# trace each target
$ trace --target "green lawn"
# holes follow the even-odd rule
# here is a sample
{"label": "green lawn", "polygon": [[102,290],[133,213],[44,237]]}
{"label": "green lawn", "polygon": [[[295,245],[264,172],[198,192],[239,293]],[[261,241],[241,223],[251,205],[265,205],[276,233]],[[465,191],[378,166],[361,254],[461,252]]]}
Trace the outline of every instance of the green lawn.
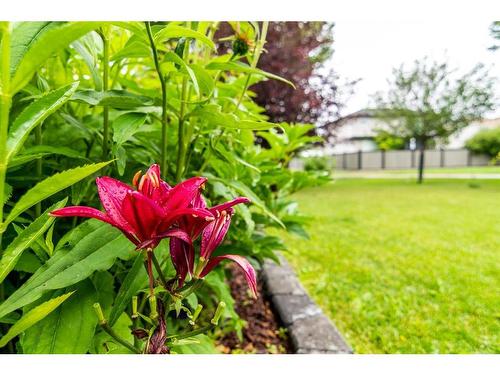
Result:
{"label": "green lawn", "polygon": [[[446,168],[428,168],[424,170],[424,175],[427,174],[500,174],[500,166],[479,166],[477,167],[468,167]],[[417,169],[405,169],[395,170],[391,169],[377,170],[368,170],[370,169],[361,171],[355,170],[342,170],[334,171],[342,174],[367,172],[371,173],[392,174],[417,174]]]}
{"label": "green lawn", "polygon": [[304,213],[314,217],[309,230],[311,238],[308,242],[290,234],[284,235],[291,252],[284,254],[293,265],[303,283],[316,301],[337,325],[357,353],[485,353],[500,352],[500,181],[428,180],[421,187],[410,181],[394,180],[338,180],[330,185],[304,191],[296,196]]}

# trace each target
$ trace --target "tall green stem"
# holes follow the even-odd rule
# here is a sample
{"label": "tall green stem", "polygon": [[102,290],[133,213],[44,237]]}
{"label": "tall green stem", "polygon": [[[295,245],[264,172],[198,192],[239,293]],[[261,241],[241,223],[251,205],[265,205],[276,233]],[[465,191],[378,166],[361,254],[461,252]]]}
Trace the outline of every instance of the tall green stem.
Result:
{"label": "tall green stem", "polygon": [[[188,79],[185,75],[182,80],[181,97],[181,101],[179,114],[178,133],[178,151],[176,167],[176,181],[179,182],[182,177],[183,172],[185,165],[186,148],[185,133],[185,121],[184,117],[187,103],[187,93]],[[183,52],[183,60],[187,63],[188,58],[189,54],[189,43],[190,42],[186,41]],[[190,22],[189,25],[190,28]]]}
{"label": "tall green stem", "polygon": [[[104,92],[108,91],[109,87],[109,43],[108,32],[104,28],[99,32],[103,42],[103,90]],[[108,160],[109,138],[109,107],[104,105],[103,110],[103,135],[102,152],[102,156],[103,160]]]}
{"label": "tall green stem", "polygon": [[[7,166],[7,152],[6,148],[8,132],[9,118],[9,113],[12,99],[10,89],[10,46],[11,34],[10,23],[6,22],[1,23],[2,34],[1,57],[1,73],[0,82],[1,86],[0,99],[0,223],[3,223],[3,212],[5,188],[5,182]],[[0,233],[0,249],[1,247],[1,231]]]}
{"label": "tall green stem", "polygon": [[[253,57],[251,65],[252,68],[256,68],[266,40],[269,22],[263,22],[259,40],[255,48]],[[250,80],[252,74],[249,73],[246,80],[241,94],[236,105],[235,112],[238,110],[241,103],[247,91]]]}
{"label": "tall green stem", "polygon": [[167,109],[167,96],[166,79],[163,75],[161,71],[157,49],[154,40],[149,22],[145,22],[146,29],[148,36],[153,56],[154,64],[161,84],[162,100],[161,136],[161,163],[160,163],[163,176],[166,177],[168,169],[167,158],[167,128],[168,124]]}

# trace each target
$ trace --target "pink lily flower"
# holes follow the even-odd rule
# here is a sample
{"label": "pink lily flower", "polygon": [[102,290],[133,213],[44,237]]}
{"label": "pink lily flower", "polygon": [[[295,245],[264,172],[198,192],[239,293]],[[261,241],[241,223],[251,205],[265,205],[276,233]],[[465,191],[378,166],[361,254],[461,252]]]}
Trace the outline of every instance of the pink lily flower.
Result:
{"label": "pink lily flower", "polygon": [[237,204],[250,202],[249,198],[240,197],[233,200],[208,209],[215,216],[215,220],[210,222],[203,230],[202,234],[201,243],[199,265],[200,272],[198,276],[201,278],[205,277],[210,271],[222,261],[227,259],[236,263],[244,272],[246,280],[254,298],[257,296],[257,289],[256,272],[247,259],[242,256],[238,255],[229,254],[212,257],[213,253],[216,249],[223,241],[230,225],[231,219],[234,214],[233,206]]}
{"label": "pink lily flower", "polygon": [[117,228],[135,245],[137,249],[147,248],[154,249],[162,239],[167,237],[176,238],[190,243],[191,239],[188,234],[179,228],[173,228],[172,225],[183,216],[195,216],[208,222],[213,219],[213,215],[208,209],[188,207],[193,198],[197,195],[206,178],[197,177],[186,180],[172,188],[165,181],[161,180],[159,165],[153,164],[142,178],[139,171],[134,177],[133,184],[137,190],[118,180],[108,177],[101,177],[96,179],[99,196],[105,211],[103,212],[91,207],[81,206],[70,206],[53,211],[49,214],[56,217],[75,216],[93,218],[107,223]]}

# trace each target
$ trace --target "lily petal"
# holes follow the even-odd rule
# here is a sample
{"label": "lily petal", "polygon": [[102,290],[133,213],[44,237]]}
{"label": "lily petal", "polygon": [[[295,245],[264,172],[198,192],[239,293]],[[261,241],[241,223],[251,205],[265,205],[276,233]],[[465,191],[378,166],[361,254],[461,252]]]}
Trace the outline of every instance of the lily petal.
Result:
{"label": "lily petal", "polygon": [[125,219],[134,229],[141,241],[151,239],[161,221],[164,213],[160,206],[159,206],[152,200],[137,191],[132,191],[127,193],[122,206],[122,214]]}
{"label": "lily petal", "polygon": [[131,229],[129,223],[124,218],[121,213],[122,209],[123,201],[128,193],[132,191],[132,188],[120,181],[106,176],[95,179],[98,189],[99,197],[106,212],[110,218],[124,228]]}
{"label": "lily petal", "polygon": [[165,205],[164,208],[167,212],[179,209],[187,208],[188,206],[199,191],[201,187],[208,179],[201,177],[193,177],[178,184],[171,189],[168,196],[168,200]]}
{"label": "lily petal", "polygon": [[227,209],[232,207],[238,204],[245,203],[250,203],[250,199],[249,199],[245,197],[238,197],[232,200],[216,206],[210,208],[210,211],[215,212],[220,212]]}
{"label": "lily petal", "polygon": [[170,253],[172,261],[177,273],[179,287],[182,287],[188,272],[192,273],[194,268],[194,249],[192,245],[178,238],[174,237],[170,239]]}
{"label": "lily petal", "polygon": [[114,221],[105,213],[94,208],[85,206],[68,206],[68,207],[57,209],[48,214],[51,216],[58,217],[72,217],[76,216],[79,217],[94,218],[98,220],[102,221],[111,225],[122,231],[127,238],[133,243],[137,245],[138,241],[131,232]]}
{"label": "lily petal", "polygon": [[257,294],[257,288],[256,273],[254,269],[248,261],[248,260],[241,256],[228,254],[226,255],[218,256],[211,259],[209,261],[200,274],[200,277],[204,277],[216,266],[223,260],[227,259],[235,262],[243,271],[248,285],[251,291],[254,298],[256,298]]}
{"label": "lily petal", "polygon": [[219,215],[216,219],[208,224],[203,231],[202,234],[200,250],[200,256],[208,259],[216,248],[221,244],[229,228],[233,211],[230,207],[224,213]]}

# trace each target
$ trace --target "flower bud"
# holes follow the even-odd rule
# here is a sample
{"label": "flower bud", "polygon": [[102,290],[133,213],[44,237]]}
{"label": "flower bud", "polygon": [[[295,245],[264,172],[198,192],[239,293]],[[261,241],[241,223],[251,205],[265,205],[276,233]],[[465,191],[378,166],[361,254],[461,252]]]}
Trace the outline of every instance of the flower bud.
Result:
{"label": "flower bud", "polygon": [[194,325],[201,312],[203,308],[203,305],[199,304],[198,304],[193,314],[192,318],[191,322],[190,320],[191,325]]}
{"label": "flower bud", "polygon": [[226,306],[225,302],[221,301],[218,305],[215,313],[213,318],[211,320],[211,324],[216,325],[217,325],[219,320],[223,313]]}
{"label": "flower bud", "polygon": [[101,308],[100,303],[97,302],[93,304],[93,307],[98,318],[99,324],[104,325],[102,324],[106,324],[106,320],[104,316],[103,312]]}
{"label": "flower bud", "polygon": [[150,295],[152,296],[149,296],[150,313],[150,318],[152,319],[156,319],[158,316],[157,307],[157,303],[156,296],[154,295]]}
{"label": "flower bud", "polygon": [[132,318],[134,319],[138,317],[138,298],[137,296],[133,296],[132,299]]}

